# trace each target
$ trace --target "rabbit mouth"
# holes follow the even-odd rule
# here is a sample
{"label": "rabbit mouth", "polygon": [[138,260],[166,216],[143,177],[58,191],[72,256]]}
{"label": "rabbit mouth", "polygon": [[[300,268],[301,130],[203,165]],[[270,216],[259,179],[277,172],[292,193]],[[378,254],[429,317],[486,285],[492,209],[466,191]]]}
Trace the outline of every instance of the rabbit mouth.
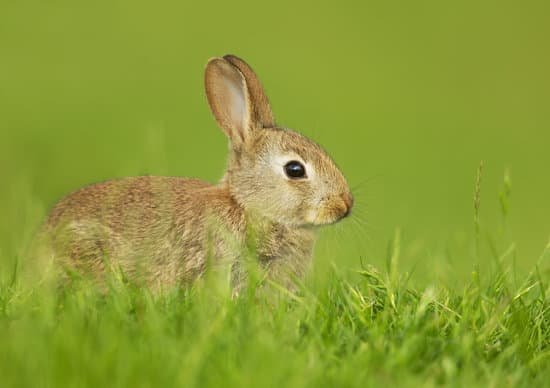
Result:
{"label": "rabbit mouth", "polygon": [[314,225],[329,225],[338,222],[347,217],[351,214],[351,210],[353,205],[353,201],[346,201],[342,200],[335,203],[331,203],[324,206],[318,211],[314,221]]}

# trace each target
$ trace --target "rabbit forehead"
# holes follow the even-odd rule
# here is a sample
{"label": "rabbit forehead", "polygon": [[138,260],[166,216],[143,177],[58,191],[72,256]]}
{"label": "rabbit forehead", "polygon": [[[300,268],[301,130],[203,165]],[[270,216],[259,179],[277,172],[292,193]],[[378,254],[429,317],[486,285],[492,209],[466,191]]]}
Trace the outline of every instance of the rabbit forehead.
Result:
{"label": "rabbit forehead", "polygon": [[[343,177],[340,171],[332,159],[328,154],[320,145],[308,138],[298,133],[291,130],[286,129],[280,132],[280,139],[277,149],[273,151],[280,156],[294,156],[296,160],[302,162],[308,169],[315,171],[317,175],[322,176],[326,175],[332,177]],[[288,161],[293,159],[286,159]]]}

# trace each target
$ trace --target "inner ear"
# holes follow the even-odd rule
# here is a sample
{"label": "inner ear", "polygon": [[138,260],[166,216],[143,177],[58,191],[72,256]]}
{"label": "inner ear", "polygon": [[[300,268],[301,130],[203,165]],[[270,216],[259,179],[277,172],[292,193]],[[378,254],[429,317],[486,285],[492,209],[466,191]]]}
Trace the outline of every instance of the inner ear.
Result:
{"label": "inner ear", "polygon": [[227,108],[228,108],[227,114],[229,115],[229,120],[232,124],[238,135],[244,140],[243,133],[248,125],[247,114],[248,116],[247,107],[247,95],[245,87],[240,87],[239,82],[242,86],[243,81],[239,79],[232,79],[226,78],[221,81],[225,84],[224,86],[227,91],[228,104]]}
{"label": "inner ear", "polygon": [[239,69],[245,79],[247,88],[251,102],[252,111],[251,112],[252,119],[250,124],[254,125],[259,128],[269,128],[275,126],[275,120],[267,97],[260,81],[251,67],[243,60],[233,55],[225,55],[223,58]]}
{"label": "inner ear", "polygon": [[219,125],[230,139],[234,145],[245,141],[248,134],[250,122],[250,101],[245,79],[241,72],[234,66],[222,58],[214,58],[208,62],[205,73],[205,86],[208,102],[215,118]]}

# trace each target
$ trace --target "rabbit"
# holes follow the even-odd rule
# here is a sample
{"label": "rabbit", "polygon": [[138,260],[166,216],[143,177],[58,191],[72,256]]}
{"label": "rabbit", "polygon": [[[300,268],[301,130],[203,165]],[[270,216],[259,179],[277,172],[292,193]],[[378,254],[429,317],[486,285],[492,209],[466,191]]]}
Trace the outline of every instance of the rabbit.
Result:
{"label": "rabbit", "polygon": [[307,274],[318,227],[337,222],[350,214],[354,200],[346,179],[329,155],[316,143],[295,131],[277,126],[269,102],[258,78],[249,65],[235,55],[211,58],[206,65],[204,82],[208,103],[217,123],[229,140],[229,156],[225,173],[217,185],[199,180],[179,177],[143,176],[114,179],[84,187],[61,199],[51,210],[44,223],[43,231],[54,262],[67,271],[89,274],[101,282],[112,267],[121,269],[126,278],[154,289],[160,289],[191,284],[211,267],[228,265],[229,287],[237,293],[247,280],[245,260],[247,252],[253,252],[254,260],[268,279],[290,289]]}

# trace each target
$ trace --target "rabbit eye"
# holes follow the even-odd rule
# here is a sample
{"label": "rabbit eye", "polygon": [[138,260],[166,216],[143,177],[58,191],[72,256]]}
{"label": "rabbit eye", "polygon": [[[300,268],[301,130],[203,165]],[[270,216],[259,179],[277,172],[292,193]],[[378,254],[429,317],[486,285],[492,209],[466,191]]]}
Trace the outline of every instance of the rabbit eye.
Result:
{"label": "rabbit eye", "polygon": [[305,168],[302,163],[301,163],[297,161],[289,161],[284,167],[285,172],[288,177],[292,179],[296,179],[305,178],[306,176],[306,172]]}

